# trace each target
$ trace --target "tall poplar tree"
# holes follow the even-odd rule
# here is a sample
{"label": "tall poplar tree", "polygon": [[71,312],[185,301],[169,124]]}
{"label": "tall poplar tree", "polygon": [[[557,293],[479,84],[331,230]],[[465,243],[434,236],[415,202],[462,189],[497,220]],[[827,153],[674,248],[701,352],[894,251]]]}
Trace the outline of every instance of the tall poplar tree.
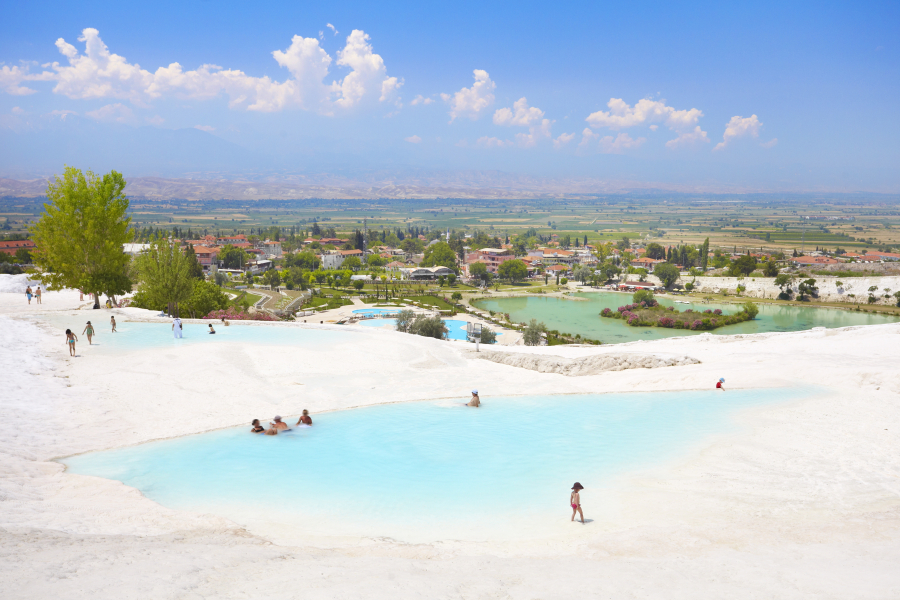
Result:
{"label": "tall poplar tree", "polygon": [[178,314],[179,303],[187,301],[191,296],[195,280],[191,275],[191,261],[178,245],[164,238],[154,240],[150,249],[138,256],[137,263],[140,280],[140,290],[146,294],[150,302],[157,305],[167,304],[168,314]]}
{"label": "tall poplar tree", "polygon": [[56,289],[77,288],[94,296],[94,307],[99,309],[99,294],[106,294],[115,303],[115,296],[131,291],[132,285],[128,270],[130,260],[123,247],[132,237],[129,227],[131,220],[127,215],[129,202],[124,193],[126,182],[120,173],[113,171],[100,177],[90,171],[83,173],[74,167],[66,167],[62,177],[55,176],[48,186],[44,214],[31,230],[36,249],[33,254],[35,264],[43,271],[41,278],[44,283]]}

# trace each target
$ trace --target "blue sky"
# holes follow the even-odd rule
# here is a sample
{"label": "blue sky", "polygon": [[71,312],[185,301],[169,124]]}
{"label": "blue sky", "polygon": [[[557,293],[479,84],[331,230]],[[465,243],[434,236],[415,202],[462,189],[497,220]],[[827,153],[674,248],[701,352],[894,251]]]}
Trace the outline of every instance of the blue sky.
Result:
{"label": "blue sky", "polygon": [[51,157],[74,164],[88,154],[104,168],[116,158],[83,152],[68,121],[91,124],[91,144],[124,129],[198,129],[258,156],[253,168],[328,169],[352,174],[361,170],[417,167],[452,170],[497,170],[550,177],[590,177],[699,185],[713,183],[751,188],[900,191],[897,109],[900,7],[897,3],[527,3],[223,3],[219,2],[89,3],[10,3],[0,26],[0,132],[8,149],[0,159],[21,172],[53,168],[36,160],[37,147],[67,147]]}

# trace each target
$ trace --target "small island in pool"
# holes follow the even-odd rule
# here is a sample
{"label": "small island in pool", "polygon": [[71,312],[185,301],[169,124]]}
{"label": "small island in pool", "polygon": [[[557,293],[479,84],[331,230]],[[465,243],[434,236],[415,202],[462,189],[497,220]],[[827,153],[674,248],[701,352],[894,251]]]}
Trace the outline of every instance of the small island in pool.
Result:
{"label": "small island in pool", "polygon": [[623,319],[631,326],[640,327],[654,326],[668,328],[694,330],[710,330],[754,319],[758,313],[758,307],[753,302],[747,301],[736,314],[725,315],[721,309],[696,312],[692,309],[678,311],[673,307],[660,306],[650,291],[640,290],[633,295],[633,303],[618,307],[615,311],[607,307],[600,313],[600,317]]}

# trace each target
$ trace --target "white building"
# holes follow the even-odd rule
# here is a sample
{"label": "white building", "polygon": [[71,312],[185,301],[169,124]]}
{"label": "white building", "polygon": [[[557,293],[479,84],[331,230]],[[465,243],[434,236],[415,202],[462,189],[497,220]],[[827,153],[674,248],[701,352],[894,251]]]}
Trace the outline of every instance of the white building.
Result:
{"label": "white building", "polygon": [[282,258],[283,254],[280,242],[267,240],[258,244],[258,248],[263,251],[268,258]]}
{"label": "white building", "polygon": [[321,267],[327,270],[340,268],[344,261],[344,257],[342,254],[335,252],[336,253],[331,253],[320,255],[321,263]]}
{"label": "white building", "polygon": [[441,276],[448,276],[455,273],[453,270],[443,266],[436,266],[434,267],[418,267],[400,268],[399,270],[403,279],[418,280],[431,280],[436,279]]}

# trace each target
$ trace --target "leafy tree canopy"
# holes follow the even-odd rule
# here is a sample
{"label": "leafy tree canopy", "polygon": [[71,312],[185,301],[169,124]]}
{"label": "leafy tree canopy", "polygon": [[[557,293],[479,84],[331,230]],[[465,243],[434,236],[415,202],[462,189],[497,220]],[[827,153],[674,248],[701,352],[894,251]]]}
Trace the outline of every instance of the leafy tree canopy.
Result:
{"label": "leafy tree canopy", "polygon": [[671,287],[678,279],[680,275],[679,269],[674,265],[667,263],[662,263],[655,265],[654,274],[659,278],[663,285],[667,288]]}
{"label": "leafy tree canopy", "polygon": [[444,242],[438,242],[425,249],[422,266],[444,266],[452,269],[456,269],[456,254],[448,243]]}
{"label": "leafy tree canopy", "polygon": [[523,280],[527,277],[527,267],[523,261],[518,259],[514,259],[505,261],[498,266],[498,275],[502,278],[515,282]]}
{"label": "leafy tree canopy", "polygon": [[190,275],[190,263],[188,258],[178,245],[163,237],[154,241],[149,250],[138,256],[137,261],[137,267],[140,279],[140,290],[147,297],[148,301],[156,305],[176,305],[189,299],[192,293],[195,280]]}
{"label": "leafy tree canopy", "polygon": [[653,259],[666,259],[666,250],[659,244],[654,242],[647,245],[645,252],[646,256]]}
{"label": "leafy tree canopy", "polygon": [[34,263],[45,272],[42,278],[45,284],[57,289],[76,288],[94,294],[104,293],[111,297],[131,291],[132,282],[128,275],[129,257],[123,252],[123,245],[129,241],[130,218],[127,214],[129,202],[124,193],[126,182],[120,173],[113,171],[100,177],[90,171],[83,173],[74,167],[66,167],[62,178],[56,176],[48,185],[45,213],[31,230],[36,247],[33,253]]}
{"label": "leafy tree canopy", "polygon": [[223,247],[218,254],[218,260],[222,262],[224,268],[233,269],[238,269],[244,266],[246,266],[249,260],[247,253],[242,249],[229,244]]}

